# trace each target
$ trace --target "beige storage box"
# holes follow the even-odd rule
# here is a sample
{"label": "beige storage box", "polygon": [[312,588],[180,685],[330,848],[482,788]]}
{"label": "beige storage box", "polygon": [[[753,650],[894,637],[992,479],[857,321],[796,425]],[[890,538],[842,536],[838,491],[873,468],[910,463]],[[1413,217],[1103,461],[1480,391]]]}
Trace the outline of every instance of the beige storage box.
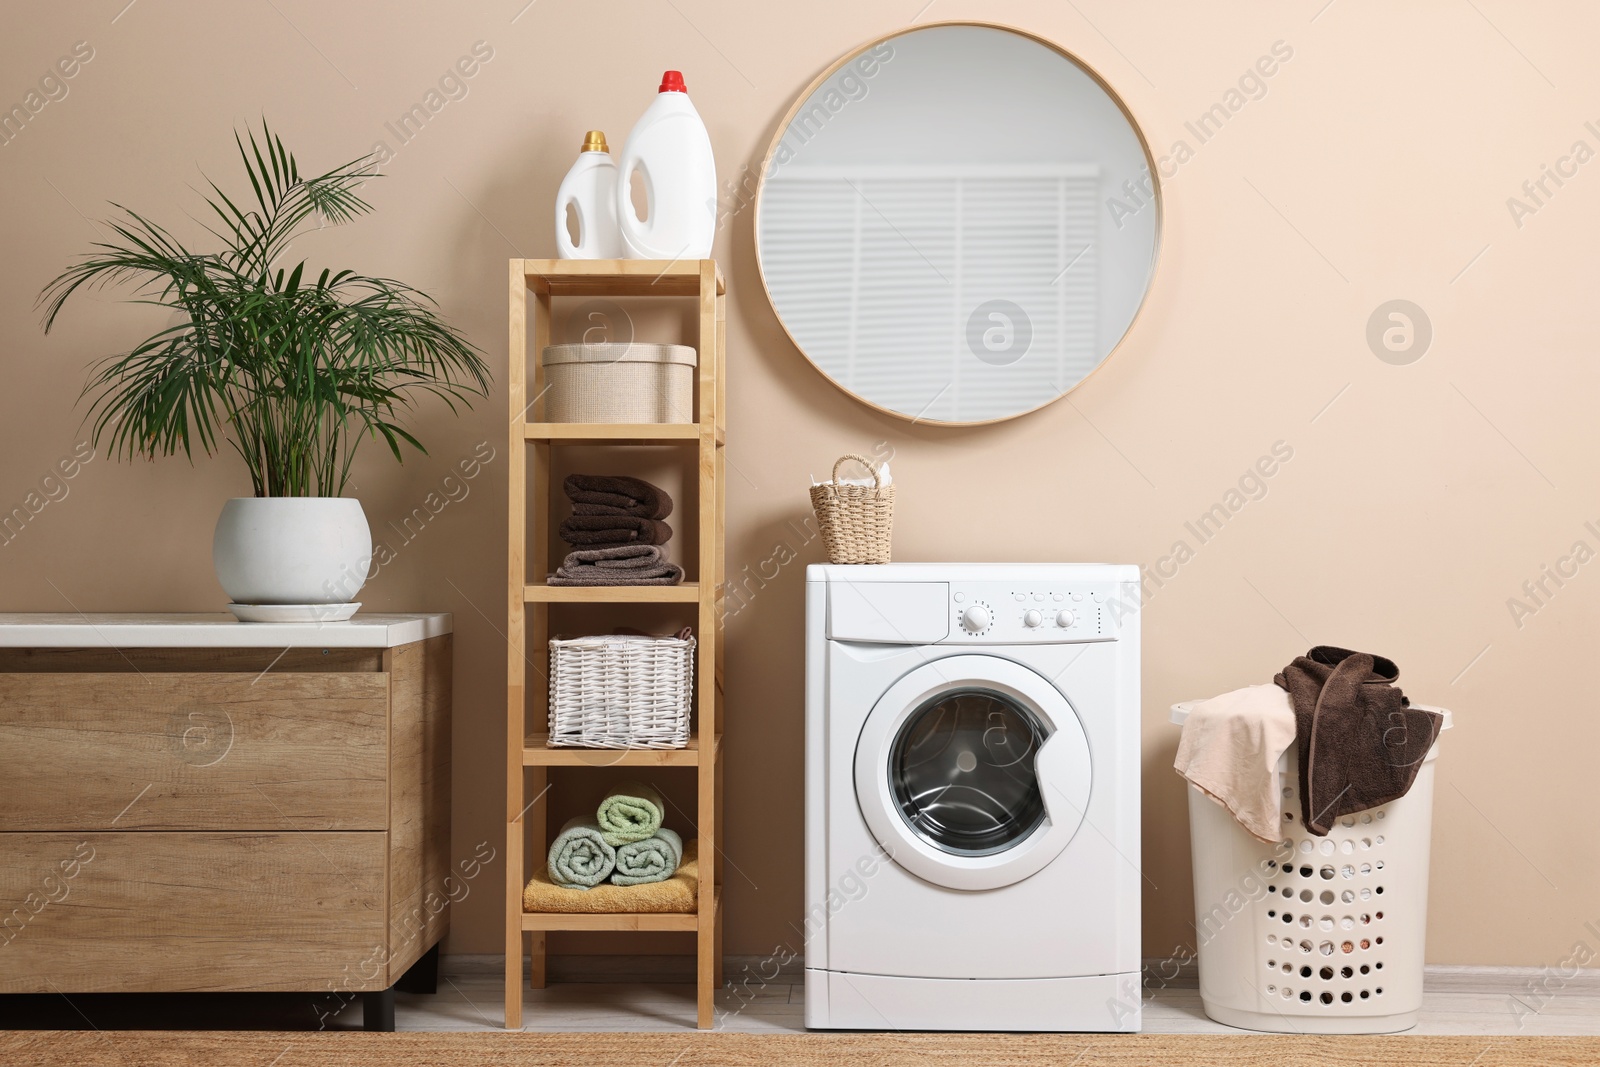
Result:
{"label": "beige storage box", "polygon": [[546,382],[544,422],[609,423],[693,423],[693,382],[697,361],[695,349],[687,345],[629,343],[625,344],[564,344],[545,347],[542,357]]}

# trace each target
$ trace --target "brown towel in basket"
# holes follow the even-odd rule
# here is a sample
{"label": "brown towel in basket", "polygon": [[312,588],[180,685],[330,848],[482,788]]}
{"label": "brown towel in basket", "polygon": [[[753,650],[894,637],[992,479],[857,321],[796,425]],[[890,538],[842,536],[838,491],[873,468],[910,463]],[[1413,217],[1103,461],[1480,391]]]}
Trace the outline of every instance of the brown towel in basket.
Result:
{"label": "brown towel in basket", "polygon": [[574,505],[574,515],[628,515],[650,519],[664,519],[672,513],[673,500],[666,492],[650,483],[634,477],[572,474],[564,479],[564,491]]}
{"label": "brown towel in basket", "polygon": [[574,515],[561,523],[558,533],[562,539],[575,547],[600,547],[631,544],[658,545],[666,543],[672,535],[671,526],[659,520],[628,515]]}
{"label": "brown towel in basket", "polygon": [[1341,816],[1368,810],[1406,795],[1442,726],[1441,714],[1412,708],[1403,693],[1392,684],[1398,678],[1398,667],[1388,658],[1327,646],[1316,646],[1284,668],[1273,680],[1289,693],[1296,719],[1302,823],[1315,835],[1325,836]]}
{"label": "brown towel in basket", "polygon": [[683,581],[683,569],[668,560],[661,546],[639,544],[576,550],[568,555],[556,572],[547,579],[548,584],[575,586],[641,585],[677,585]]}

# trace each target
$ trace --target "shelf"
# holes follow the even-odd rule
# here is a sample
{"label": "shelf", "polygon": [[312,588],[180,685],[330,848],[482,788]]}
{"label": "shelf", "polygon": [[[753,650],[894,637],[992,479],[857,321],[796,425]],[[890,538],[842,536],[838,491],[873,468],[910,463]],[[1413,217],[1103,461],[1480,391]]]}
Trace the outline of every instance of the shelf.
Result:
{"label": "shelf", "polygon": [[[511,1030],[521,1029],[524,985],[545,986],[549,930],[680,930],[696,935],[696,1025],[712,1029],[721,972],[723,854],[708,847],[723,833],[723,643],[714,618],[715,598],[725,585],[726,357],[726,285],[721,271],[712,259],[663,261],[510,259],[509,263],[507,517],[506,713],[505,966],[505,1024]],[[632,766],[634,775],[675,766],[674,776],[694,777],[694,822],[708,846],[695,914],[524,914],[519,907],[528,874],[549,847],[549,806],[537,802],[551,786],[573,777],[565,768]],[[686,605],[664,612],[667,616],[692,615],[699,631],[695,662],[693,723],[697,734],[684,749],[549,748],[541,714],[550,683],[537,666],[556,620],[565,615],[597,616],[587,624],[604,629],[664,613],[645,604]],[[693,423],[549,423],[540,404],[548,383],[532,354],[551,343],[558,305],[573,298],[668,298],[679,313],[693,314],[696,361]],[[695,457],[682,492],[695,500],[692,517],[698,544],[693,561],[682,560],[697,580],[676,585],[550,586],[545,572],[559,532],[554,505],[571,447],[614,451],[618,464],[641,455]],[[585,612],[551,611],[551,604],[598,605]]]}
{"label": "shelf", "polygon": [[548,603],[698,603],[700,596],[699,582],[686,581],[676,586],[569,586],[529,585],[525,587],[525,601]]}
{"label": "shelf", "polygon": [[584,931],[695,931],[698,927],[698,915],[694,913],[522,913],[522,930],[529,931],[575,930]]}
{"label": "shelf", "polygon": [[[699,423],[640,424],[540,423],[532,422],[525,424],[524,438],[531,441],[594,443],[674,443],[684,441],[697,441],[703,433]],[[714,433],[718,444],[724,444],[725,432],[719,426]]]}
{"label": "shelf", "polygon": [[[559,296],[699,296],[702,260],[546,260],[524,259],[522,268],[528,287],[536,292]],[[725,295],[725,284],[719,268],[713,266],[716,282],[716,295]]]}
{"label": "shelf", "polygon": [[[523,931],[577,930],[582,931],[697,931],[700,927],[700,916],[698,912],[686,913],[524,913],[520,916]],[[715,891],[712,907],[712,919],[720,908],[721,889]]]}
{"label": "shelf", "polygon": [[[626,766],[699,766],[702,754],[699,735],[692,735],[683,749],[614,749],[565,747],[551,748],[547,746],[548,732],[528,734],[524,741],[523,766],[572,766],[595,767]],[[720,734],[712,746],[712,760],[716,758],[720,745]]]}

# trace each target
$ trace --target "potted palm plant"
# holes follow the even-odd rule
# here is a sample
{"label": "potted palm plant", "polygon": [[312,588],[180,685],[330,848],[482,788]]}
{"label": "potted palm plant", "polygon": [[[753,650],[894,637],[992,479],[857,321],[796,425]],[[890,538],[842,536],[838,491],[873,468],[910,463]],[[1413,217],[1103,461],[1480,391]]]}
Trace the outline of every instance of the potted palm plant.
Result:
{"label": "potted palm plant", "polygon": [[128,208],[107,223],[113,235],[55,278],[40,295],[47,333],[70,297],[81,288],[132,283],[135,299],[173,310],[173,324],[120,355],[97,364],[85,388],[94,442],[121,458],[214,454],[224,441],[244,459],[254,496],[227,501],[216,528],[212,550],[217,576],[241,617],[347,618],[371,560],[370,532],[358,500],[343,498],[358,444],[380,437],[399,461],[403,445],[426,452],[400,421],[424,396],[438,396],[451,407],[487,393],[490,372],[474,347],[441,319],[426,294],[391,279],[278,264],[294,241],[308,229],[346,222],[372,210],[358,190],[378,173],[369,156],[314,177],[302,177],[294,157],[263,122],[261,138],[234,136],[253,195],[230,197],[209,181],[210,232],[222,245],[214,251],[193,251],[170,231]]}

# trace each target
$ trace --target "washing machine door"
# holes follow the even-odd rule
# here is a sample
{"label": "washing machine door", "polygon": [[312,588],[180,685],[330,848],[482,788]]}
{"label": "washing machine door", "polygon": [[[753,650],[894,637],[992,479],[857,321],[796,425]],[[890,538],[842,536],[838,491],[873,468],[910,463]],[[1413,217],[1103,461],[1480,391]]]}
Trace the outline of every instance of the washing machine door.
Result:
{"label": "washing machine door", "polygon": [[986,890],[1013,884],[1041,870],[1061,853],[1080,827],[1089,799],[1092,775],[1089,747],[1081,723],[1064,695],[1043,676],[1015,662],[990,655],[960,655],[931,661],[909,672],[884,693],[867,716],[855,751],[854,772],[857,798],[866,823],[887,853],[905,869],[934,884],[961,890]]}

